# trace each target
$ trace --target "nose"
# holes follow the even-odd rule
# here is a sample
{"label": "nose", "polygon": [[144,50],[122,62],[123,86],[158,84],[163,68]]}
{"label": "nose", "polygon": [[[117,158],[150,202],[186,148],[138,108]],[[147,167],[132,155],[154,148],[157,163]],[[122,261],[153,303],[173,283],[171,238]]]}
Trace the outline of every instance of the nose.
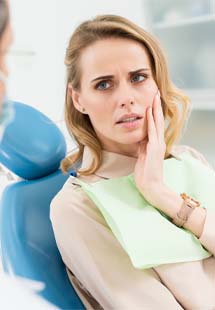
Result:
{"label": "nose", "polygon": [[117,105],[121,108],[129,107],[134,104],[135,100],[134,99],[134,95],[133,91],[131,87],[125,83],[121,84],[123,85],[120,85],[116,94],[116,99]]}

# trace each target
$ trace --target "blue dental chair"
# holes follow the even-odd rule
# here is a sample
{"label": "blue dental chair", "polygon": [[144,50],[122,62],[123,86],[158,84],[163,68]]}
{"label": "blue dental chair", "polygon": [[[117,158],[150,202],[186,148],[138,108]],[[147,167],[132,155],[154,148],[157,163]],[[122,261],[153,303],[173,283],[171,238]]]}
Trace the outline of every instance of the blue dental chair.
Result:
{"label": "blue dental chair", "polygon": [[26,278],[45,283],[45,289],[39,294],[54,305],[56,305],[56,309],[82,310],[84,307],[72,286],[67,276],[66,270],[56,245],[49,217],[49,208],[51,200],[61,188],[67,179],[69,175],[63,175],[59,169],[60,160],[65,157],[66,151],[66,146],[64,138],[57,126],[48,118],[40,112],[33,108],[22,103],[14,102],[15,116],[14,120],[7,128],[0,146],[0,162],[6,167],[21,178],[20,180],[7,186],[2,195],[0,203],[0,253],[4,271]]}

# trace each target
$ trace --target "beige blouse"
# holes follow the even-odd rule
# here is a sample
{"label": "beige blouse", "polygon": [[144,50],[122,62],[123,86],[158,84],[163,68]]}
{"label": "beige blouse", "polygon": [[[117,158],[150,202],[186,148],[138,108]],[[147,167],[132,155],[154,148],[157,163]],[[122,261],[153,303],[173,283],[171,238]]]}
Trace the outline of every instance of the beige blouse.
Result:
{"label": "beige blouse", "polygon": [[[64,262],[67,267],[69,277],[78,295],[87,309],[142,310],[156,310],[160,309],[171,310],[181,309],[192,310],[210,310],[215,309],[215,211],[208,210],[202,234],[199,239],[203,246],[214,255],[203,260],[183,263],[167,264],[145,270],[136,269],[132,264],[129,257],[113,234],[96,205],[90,200],[81,187],[76,184],[74,177],[69,177],[60,192],[56,195],[51,204],[51,219],[56,240],[58,246]],[[80,178],[86,182],[95,182],[105,178],[121,177],[132,173],[134,169],[136,158],[126,156],[114,153],[103,151],[103,163],[94,175]],[[176,157],[182,152],[189,152],[195,157],[209,165],[203,156],[195,150],[187,146],[175,146],[171,154]],[[82,167],[87,167],[92,159],[89,149],[85,146]]]}

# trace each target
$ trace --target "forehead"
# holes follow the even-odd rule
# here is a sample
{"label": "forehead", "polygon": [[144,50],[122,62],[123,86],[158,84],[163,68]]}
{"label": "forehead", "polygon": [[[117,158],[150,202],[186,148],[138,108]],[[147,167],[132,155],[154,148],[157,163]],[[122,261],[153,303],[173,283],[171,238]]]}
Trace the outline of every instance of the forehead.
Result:
{"label": "forehead", "polygon": [[99,40],[85,49],[82,53],[80,60],[81,71],[82,73],[82,77],[87,79],[96,76],[94,75],[113,74],[117,70],[124,70],[127,72],[136,70],[142,68],[151,68],[149,58],[145,47],[140,43],[130,39],[125,39],[111,38],[109,39]]}

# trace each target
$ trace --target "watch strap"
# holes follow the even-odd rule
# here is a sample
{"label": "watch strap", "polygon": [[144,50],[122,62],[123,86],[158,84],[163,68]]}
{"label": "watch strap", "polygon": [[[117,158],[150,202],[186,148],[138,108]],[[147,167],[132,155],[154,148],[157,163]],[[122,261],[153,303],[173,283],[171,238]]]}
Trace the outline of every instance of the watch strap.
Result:
{"label": "watch strap", "polygon": [[173,219],[172,222],[179,227],[182,227],[189,218],[191,214],[195,208],[200,206],[200,203],[184,193],[181,193],[180,196],[182,197],[183,201],[182,205],[179,211]]}

